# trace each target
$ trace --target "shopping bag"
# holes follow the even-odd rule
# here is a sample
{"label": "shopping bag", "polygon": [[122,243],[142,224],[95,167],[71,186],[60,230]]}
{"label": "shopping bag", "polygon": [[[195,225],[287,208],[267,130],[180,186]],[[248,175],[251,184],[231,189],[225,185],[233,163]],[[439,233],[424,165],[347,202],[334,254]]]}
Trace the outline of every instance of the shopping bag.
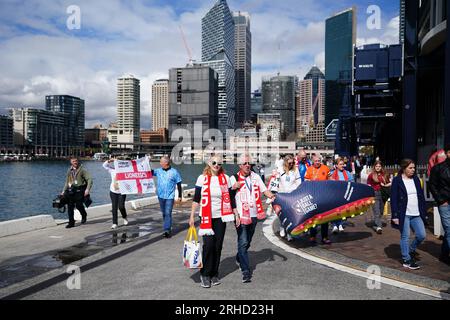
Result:
{"label": "shopping bag", "polygon": [[200,269],[203,267],[202,262],[202,258],[200,249],[200,245],[195,227],[190,227],[188,231],[187,235],[184,241],[183,252],[183,265],[190,269]]}

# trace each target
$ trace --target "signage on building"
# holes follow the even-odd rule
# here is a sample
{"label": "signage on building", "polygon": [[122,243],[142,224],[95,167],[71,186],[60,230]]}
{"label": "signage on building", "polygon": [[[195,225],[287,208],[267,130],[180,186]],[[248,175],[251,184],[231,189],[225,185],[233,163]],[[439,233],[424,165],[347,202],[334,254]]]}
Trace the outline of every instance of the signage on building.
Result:
{"label": "signage on building", "polygon": [[326,126],[325,133],[326,137],[330,139],[335,139],[336,137],[337,130],[339,121],[339,119],[333,119],[327,127]]}

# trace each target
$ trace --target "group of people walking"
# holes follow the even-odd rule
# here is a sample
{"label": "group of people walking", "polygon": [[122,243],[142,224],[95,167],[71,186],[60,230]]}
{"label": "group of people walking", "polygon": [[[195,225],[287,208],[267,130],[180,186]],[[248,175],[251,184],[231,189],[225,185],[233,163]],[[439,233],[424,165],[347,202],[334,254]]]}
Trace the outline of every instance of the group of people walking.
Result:
{"label": "group of people walking", "polygon": [[[313,155],[310,160],[303,149],[296,156],[287,155],[277,164],[278,168],[273,171],[267,186],[261,176],[252,171],[253,161],[246,153],[239,158],[239,171],[231,176],[226,175],[221,157],[212,157],[196,182],[194,195],[189,222],[189,226],[194,226],[197,212],[200,218],[199,235],[203,237],[202,257],[203,267],[200,272],[201,286],[207,288],[221,284],[219,269],[227,223],[233,223],[236,230],[237,251],[235,259],[242,273],[242,283],[251,282],[252,274],[248,253],[258,221],[266,218],[266,212],[263,207],[263,196],[273,200],[278,192],[289,193],[295,190],[305,181],[320,181],[331,180],[355,182],[355,174],[344,158],[336,157],[333,169],[323,163],[320,155]],[[426,237],[425,227],[427,211],[422,183],[416,174],[416,165],[413,160],[405,159],[400,164],[400,170],[395,177],[386,173],[380,160],[375,162],[373,170],[368,177],[367,182],[375,190],[375,204],[373,208],[374,230],[378,235],[383,233],[382,217],[386,201],[390,199],[392,215],[391,225],[400,230],[400,243],[403,266],[410,269],[420,268],[416,262],[418,255],[416,250]],[[450,264],[450,147],[445,148],[446,160],[436,165],[430,172],[430,190],[438,206],[445,233],[442,247],[440,261]],[[151,171],[157,179],[157,193],[164,222],[164,237],[170,238],[172,231],[172,211],[175,200],[175,190],[178,189],[178,201],[182,200],[181,177],[178,171],[171,167],[170,157],[163,157],[160,162],[161,168]],[[82,224],[86,223],[87,215],[82,202],[89,194],[93,184],[91,176],[74,157],[67,173],[63,194],[72,194],[68,207],[69,222],[67,228],[74,228],[74,207],[78,209],[82,216]],[[128,224],[125,206],[126,195],[121,195],[116,181],[113,160],[108,160],[102,165],[111,175],[110,196],[112,204],[113,229],[118,228],[118,211],[121,212],[124,226]],[[330,227],[326,223],[320,226],[321,242],[327,245],[331,244],[328,233]],[[332,233],[344,233],[344,221],[334,221],[332,225]],[[316,245],[317,226],[309,230],[309,242]],[[279,235],[293,241],[291,237],[282,226]],[[410,243],[410,234],[411,228],[416,235]]]}

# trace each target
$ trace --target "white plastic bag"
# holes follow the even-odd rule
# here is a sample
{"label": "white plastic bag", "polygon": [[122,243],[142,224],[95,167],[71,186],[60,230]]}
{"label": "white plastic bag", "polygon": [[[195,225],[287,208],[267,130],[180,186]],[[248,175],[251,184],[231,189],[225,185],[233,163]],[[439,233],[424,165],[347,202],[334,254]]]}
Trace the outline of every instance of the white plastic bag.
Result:
{"label": "white plastic bag", "polygon": [[184,266],[190,269],[200,269],[203,267],[202,263],[202,259],[200,245],[198,241],[197,233],[195,227],[190,227],[187,234],[186,238],[184,242],[183,251],[183,262]]}

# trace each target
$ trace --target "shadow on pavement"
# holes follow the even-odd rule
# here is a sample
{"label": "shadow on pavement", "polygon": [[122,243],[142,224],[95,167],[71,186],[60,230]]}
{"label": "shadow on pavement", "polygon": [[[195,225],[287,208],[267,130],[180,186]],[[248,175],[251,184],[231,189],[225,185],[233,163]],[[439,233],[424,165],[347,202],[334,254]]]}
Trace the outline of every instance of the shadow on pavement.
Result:
{"label": "shadow on pavement", "polygon": [[[264,249],[258,252],[250,251],[249,254],[250,265],[251,271],[256,270],[258,264],[264,263],[268,261],[276,261],[275,257],[281,258],[281,261],[287,261],[288,259],[287,257],[277,252],[270,249]],[[224,278],[239,269],[237,265],[235,256],[224,258],[220,263],[219,272],[219,278]],[[191,279],[196,283],[200,283],[200,270],[191,276]]]}

